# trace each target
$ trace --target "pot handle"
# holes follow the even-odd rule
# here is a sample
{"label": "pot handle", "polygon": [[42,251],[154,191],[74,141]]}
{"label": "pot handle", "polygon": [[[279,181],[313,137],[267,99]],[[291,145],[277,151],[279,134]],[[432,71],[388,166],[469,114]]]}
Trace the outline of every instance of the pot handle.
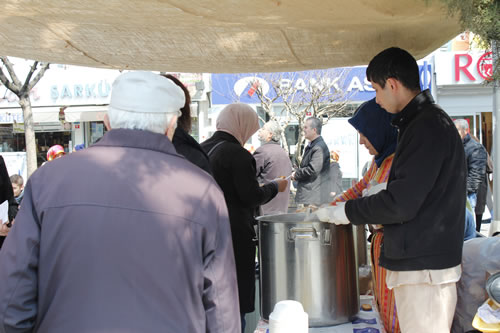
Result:
{"label": "pot handle", "polygon": [[288,238],[289,240],[293,241],[297,239],[305,239],[303,240],[312,239],[316,239],[318,238],[318,234],[315,228],[311,227],[293,227],[289,229]]}

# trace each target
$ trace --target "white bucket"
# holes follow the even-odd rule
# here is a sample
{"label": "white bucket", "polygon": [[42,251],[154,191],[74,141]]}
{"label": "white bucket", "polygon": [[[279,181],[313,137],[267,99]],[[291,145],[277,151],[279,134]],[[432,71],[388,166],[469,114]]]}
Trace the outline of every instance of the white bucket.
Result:
{"label": "white bucket", "polygon": [[269,333],[308,333],[308,314],[305,312],[301,303],[297,301],[289,300],[281,301],[275,304],[273,311],[269,317]]}

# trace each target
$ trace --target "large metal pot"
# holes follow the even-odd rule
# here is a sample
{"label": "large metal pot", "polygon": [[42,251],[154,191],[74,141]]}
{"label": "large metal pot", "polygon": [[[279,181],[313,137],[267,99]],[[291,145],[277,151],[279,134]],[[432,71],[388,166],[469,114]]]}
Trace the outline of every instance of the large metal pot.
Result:
{"label": "large metal pot", "polygon": [[359,307],[358,275],[355,259],[352,225],[339,226],[314,220],[303,221],[306,217],[305,213],[262,216],[258,218],[259,225],[260,288],[261,316],[267,320],[276,303],[283,300],[295,300],[301,302],[309,317],[309,325],[314,327],[319,326],[330,326],[351,321],[358,311]]}

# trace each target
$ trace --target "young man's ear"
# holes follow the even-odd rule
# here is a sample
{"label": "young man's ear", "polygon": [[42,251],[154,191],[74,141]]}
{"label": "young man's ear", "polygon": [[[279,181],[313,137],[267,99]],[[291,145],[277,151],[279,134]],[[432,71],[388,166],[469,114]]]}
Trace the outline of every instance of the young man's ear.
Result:
{"label": "young man's ear", "polygon": [[387,86],[388,84],[392,91],[393,90],[397,89],[399,86],[399,81],[395,80],[397,79],[392,78],[388,78],[386,81],[386,84]]}

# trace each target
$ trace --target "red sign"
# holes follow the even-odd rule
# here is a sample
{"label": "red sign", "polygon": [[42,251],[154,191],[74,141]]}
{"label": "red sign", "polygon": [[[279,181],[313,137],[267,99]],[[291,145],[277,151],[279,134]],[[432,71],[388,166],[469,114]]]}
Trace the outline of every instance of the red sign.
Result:
{"label": "red sign", "polygon": [[79,129],[80,127],[80,125],[79,124],[75,124],[75,129]]}
{"label": "red sign", "polygon": [[484,54],[483,54],[477,63],[477,70],[480,75],[486,80],[490,80],[492,79],[493,71],[493,56],[492,52],[488,52]]}
{"label": "red sign", "polygon": [[[469,68],[474,60],[470,54],[455,54],[455,81],[458,82],[460,81],[460,75],[461,71],[470,81],[476,81],[476,79],[469,70]],[[493,65],[492,52],[487,52],[479,58],[476,65],[477,71],[480,76],[486,80],[491,80],[493,72]],[[461,61],[462,58],[465,58],[465,62]]]}

